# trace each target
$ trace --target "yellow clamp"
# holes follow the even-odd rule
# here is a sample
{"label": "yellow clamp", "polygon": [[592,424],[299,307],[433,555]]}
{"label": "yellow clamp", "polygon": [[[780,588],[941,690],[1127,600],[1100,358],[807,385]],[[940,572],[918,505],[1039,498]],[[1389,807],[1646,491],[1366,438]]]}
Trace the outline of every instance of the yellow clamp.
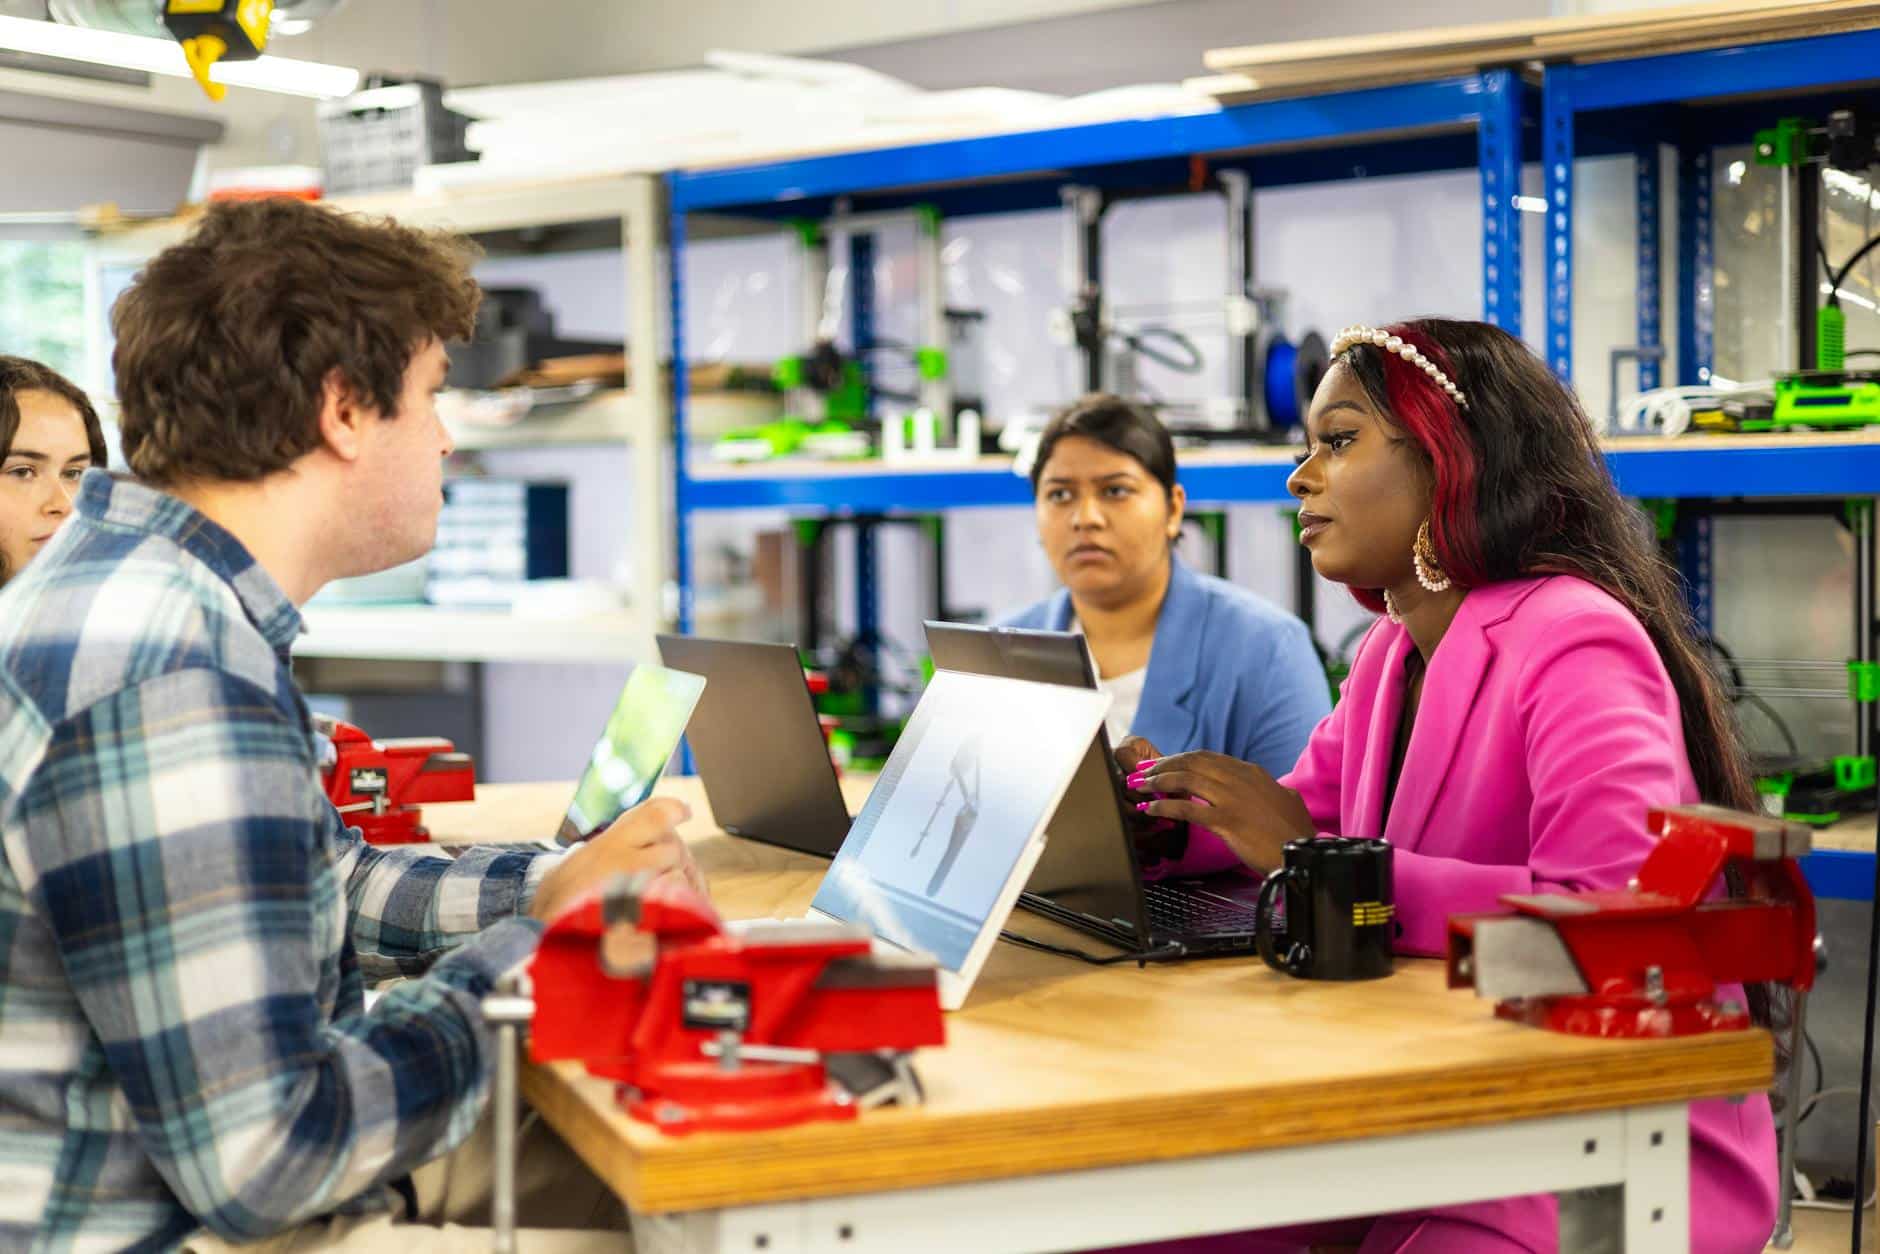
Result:
{"label": "yellow clamp", "polygon": [[181,45],[187,62],[198,84],[211,100],[219,102],[225,98],[227,88],[222,84],[211,80],[210,73],[213,66],[228,50],[228,44],[219,36],[206,34],[182,41]]}

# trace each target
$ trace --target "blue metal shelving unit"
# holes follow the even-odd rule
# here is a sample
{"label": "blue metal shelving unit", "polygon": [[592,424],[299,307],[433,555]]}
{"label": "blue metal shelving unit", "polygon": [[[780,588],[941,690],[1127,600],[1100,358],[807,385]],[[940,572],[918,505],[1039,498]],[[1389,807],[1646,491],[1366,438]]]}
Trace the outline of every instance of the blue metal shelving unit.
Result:
{"label": "blue metal shelving unit", "polygon": [[[1573,158],[1631,152],[1642,156],[1639,180],[1639,345],[1657,345],[1662,311],[1658,269],[1661,229],[1657,166],[1658,140],[1675,145],[1679,156],[1678,266],[1680,311],[1677,381],[1689,384],[1707,381],[1713,362],[1712,212],[1713,148],[1749,144],[1755,131],[1773,125],[1777,118],[1817,106],[1880,98],[1880,29],[1753,45],[1593,64],[1548,66],[1542,88],[1542,142],[1547,206],[1545,233],[1547,356],[1562,378],[1571,377],[1572,300]],[[1641,133],[1655,137],[1641,146]]]}
{"label": "blue metal shelving unit", "polygon": [[[1244,105],[1188,117],[1118,122],[670,175],[677,536],[681,628],[690,629],[692,610],[691,516],[697,511],[769,508],[855,514],[1029,504],[1029,486],[1005,466],[982,464],[918,471],[830,467],[691,473],[686,429],[682,257],[690,215],[706,213],[769,220],[827,216],[840,197],[858,213],[928,202],[948,217],[1057,207],[1065,183],[1123,188],[1186,183],[1191,158],[1248,172],[1254,188],[1443,169],[1477,168],[1482,182],[1484,318],[1520,334],[1522,257],[1516,196],[1524,156],[1542,159],[1546,202],[1546,355],[1565,378],[1571,370],[1573,159],[1628,151],[1638,156],[1638,345],[1662,344],[1658,144],[1640,135],[1669,139],[1678,148],[1680,341],[1675,366],[1680,383],[1707,378],[1711,363],[1711,148],[1743,140],[1780,113],[1782,101],[1737,99],[1754,94],[1787,93],[1799,104],[1831,87],[1880,81],[1880,31],[1548,71],[1540,97],[1538,137],[1523,130],[1536,115],[1534,94],[1515,73],[1503,70],[1435,82]],[[1871,496],[1880,482],[1880,443],[1826,439],[1811,445],[1747,438],[1737,441],[1692,440],[1674,448],[1614,445],[1607,458],[1623,491],[1642,498]],[[1183,482],[1196,504],[1283,503],[1288,461],[1253,453],[1243,460],[1197,457],[1184,464]],[[1810,865],[1822,895],[1853,894],[1862,875],[1844,860],[1872,855],[1817,855]],[[1645,360],[1640,378],[1655,384],[1661,365]]]}
{"label": "blue metal shelving unit", "polygon": [[[1880,442],[1825,438],[1814,445],[1747,437],[1688,440],[1682,448],[1632,447],[1619,440],[1608,449],[1607,460],[1623,492],[1641,498],[1748,497],[1840,497],[1870,494],[1880,485]],[[726,471],[690,478],[691,509],[711,510],[762,508],[867,512],[894,510],[932,512],[951,508],[1030,505],[1030,486],[1004,463],[945,469],[893,471],[865,465],[847,471],[818,466],[814,472]],[[1184,462],[1181,477],[1192,502],[1209,505],[1283,503],[1289,500],[1284,487],[1292,462],[1270,454],[1254,454],[1246,461],[1194,456]]]}
{"label": "blue metal shelving unit", "polygon": [[[1057,207],[1060,187],[1070,182],[1099,187],[1182,186],[1198,156],[1217,168],[1245,169],[1256,188],[1439,169],[1479,169],[1484,195],[1482,270],[1485,318],[1520,333],[1521,261],[1519,213],[1514,202],[1536,101],[1533,90],[1511,71],[1496,71],[1433,82],[1245,105],[1189,116],[1115,122],[669,175],[672,321],[674,346],[677,574],[681,628],[690,628],[692,608],[690,518],[698,510],[780,507],[842,512],[925,511],[965,506],[1025,504],[1025,484],[1007,471],[970,469],[898,474],[870,471],[800,474],[781,468],[765,473],[694,476],[689,469],[685,395],[683,250],[691,214],[711,213],[772,220],[827,216],[840,197],[857,213],[927,203],[948,217]],[[1199,469],[1185,476],[1198,500],[1282,500],[1286,466],[1275,464],[1255,468]]]}
{"label": "blue metal shelving unit", "polygon": [[[1674,145],[1678,157],[1677,277],[1680,322],[1675,376],[1680,385],[1708,382],[1714,367],[1715,310],[1713,216],[1716,147],[1749,144],[1755,132],[1790,114],[1810,115],[1826,107],[1880,102],[1880,29],[1585,65],[1550,65],[1543,80],[1542,129],[1547,208],[1545,230],[1546,356],[1563,379],[1572,374],[1574,159],[1632,151],[1638,157],[1638,345],[1661,344],[1659,142]],[[1880,491],[1880,445],[1841,447],[1826,439],[1812,446],[1788,447],[1718,444],[1659,453],[1615,454],[1610,459],[1623,489],[1638,496],[1870,497]],[[1811,855],[1806,866],[1818,896],[1867,900],[1872,896],[1874,854],[1828,850]],[[1699,561],[1707,561],[1708,533],[1684,537]],[[1640,386],[1657,386],[1656,366],[1641,360]],[[1708,587],[1699,579],[1696,609],[1708,616]]]}

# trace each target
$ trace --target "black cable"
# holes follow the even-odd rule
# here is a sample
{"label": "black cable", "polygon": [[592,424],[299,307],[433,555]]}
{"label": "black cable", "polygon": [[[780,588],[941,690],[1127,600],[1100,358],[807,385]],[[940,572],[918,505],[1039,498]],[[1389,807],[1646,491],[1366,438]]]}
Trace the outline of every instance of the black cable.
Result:
{"label": "black cable", "polygon": [[1880,245],[1880,235],[1875,235],[1866,241],[1844,266],[1832,273],[1831,284],[1831,298],[1837,292],[1843,281],[1866,255]]}
{"label": "black cable", "polygon": [[[1198,374],[1204,369],[1205,359],[1195,342],[1184,334],[1171,328],[1151,326],[1132,332],[1120,331],[1113,333],[1136,354],[1179,373]],[[1185,357],[1179,358],[1149,346],[1151,340],[1165,341],[1185,351]]]}
{"label": "black cable", "polygon": [[[1871,1111],[1875,1032],[1876,1001],[1880,999],[1880,856],[1876,856],[1873,891],[1869,904],[1870,920],[1866,992],[1859,1106],[1854,1203],[1851,1224],[1851,1254],[1861,1254],[1864,1208],[1861,1204],[1867,1178],[1869,1140],[1874,1123],[1867,1113]],[[1868,703],[1869,745],[1880,743],[1880,702]],[[1875,849],[1880,852],[1880,809],[1876,809]]]}
{"label": "black cable", "polygon": [[1734,692],[1740,692],[1744,686],[1743,676],[1734,653],[1716,636],[1709,634],[1700,634],[1700,643],[1714,653],[1724,662],[1727,669],[1727,677]]}
{"label": "black cable", "polygon": [[1829,258],[1822,240],[1817,237],[1817,253],[1823,268],[1823,273],[1831,279],[1834,273],[1834,268]]}
{"label": "black cable", "polygon": [[1789,758],[1799,760],[1801,756],[1798,742],[1792,730],[1787,723],[1765,699],[1752,692],[1739,692],[1736,696],[1737,701],[1753,705],[1760,709],[1775,726],[1783,738]]}
{"label": "black cable", "polygon": [[1746,689],[1741,670],[1733,652],[1714,635],[1702,635],[1699,642],[1722,660],[1726,668],[1726,676],[1731,687],[1732,703],[1747,703],[1758,707],[1776,727],[1783,739],[1791,759],[1799,759],[1801,755],[1798,742],[1790,726],[1765,699]]}
{"label": "black cable", "polygon": [[1176,959],[1186,956],[1186,948],[1178,944],[1167,945],[1158,949],[1128,952],[1112,955],[1100,956],[1066,946],[1060,946],[1008,931],[1001,931],[1000,939],[1020,947],[1064,957],[1070,957],[1094,966],[1105,966],[1131,962],[1143,963]]}
{"label": "black cable", "polygon": [[1816,1071],[1816,1079],[1809,1101],[1804,1103],[1805,1109],[1799,1116],[1789,1111],[1789,1117],[1792,1121],[1791,1128],[1799,1128],[1820,1104],[1814,1100],[1823,1092],[1825,1085],[1825,1069],[1820,1051],[1811,1034],[1804,1030],[1803,1039],[1807,1050],[1814,1063]]}

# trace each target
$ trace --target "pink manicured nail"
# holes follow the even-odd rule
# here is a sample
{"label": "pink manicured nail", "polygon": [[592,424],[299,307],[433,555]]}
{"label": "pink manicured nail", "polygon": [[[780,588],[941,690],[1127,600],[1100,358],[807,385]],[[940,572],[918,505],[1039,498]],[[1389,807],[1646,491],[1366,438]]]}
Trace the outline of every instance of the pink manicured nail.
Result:
{"label": "pink manicured nail", "polygon": [[1138,812],[1147,813],[1153,803],[1151,802],[1138,802],[1135,807]]}

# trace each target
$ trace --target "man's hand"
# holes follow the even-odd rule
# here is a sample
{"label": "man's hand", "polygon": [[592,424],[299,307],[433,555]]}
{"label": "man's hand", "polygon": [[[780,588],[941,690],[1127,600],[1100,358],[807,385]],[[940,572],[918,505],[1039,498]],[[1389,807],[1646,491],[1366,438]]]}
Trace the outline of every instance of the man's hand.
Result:
{"label": "man's hand", "polygon": [[573,848],[541,881],[530,907],[530,916],[546,921],[554,918],[584,895],[619,875],[646,872],[683,875],[696,891],[707,896],[707,886],[684,841],[676,833],[677,826],[690,818],[691,812],[682,802],[669,798],[654,798],[622,815],[605,830]]}
{"label": "man's hand", "polygon": [[[1314,836],[1314,825],[1299,794],[1280,785],[1259,766],[1213,752],[1191,752],[1164,759],[1145,756],[1131,769],[1129,785],[1136,794],[1162,794],[1162,799],[1145,800],[1142,811],[1152,816],[1178,820],[1214,831],[1248,867],[1265,872],[1282,862],[1282,847],[1287,841]],[[1131,740],[1125,747],[1147,743]]]}

